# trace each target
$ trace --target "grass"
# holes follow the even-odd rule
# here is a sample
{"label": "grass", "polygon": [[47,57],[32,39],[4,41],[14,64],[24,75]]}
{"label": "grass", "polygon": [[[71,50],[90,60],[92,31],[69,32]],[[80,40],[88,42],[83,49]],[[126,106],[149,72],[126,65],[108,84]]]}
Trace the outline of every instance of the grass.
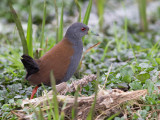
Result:
{"label": "grass", "polygon": [[76,120],[77,113],[78,101],[77,103],[78,97],[78,93],[80,89],[79,86],[78,86],[74,96],[75,96],[74,104],[72,110],[72,120]]}
{"label": "grass", "polygon": [[121,42],[119,38],[118,40],[118,38],[117,34],[118,36],[116,24],[114,22],[114,30],[115,40],[117,48],[117,51],[120,52],[121,50]]}
{"label": "grass", "polygon": [[105,60],[108,48],[109,48],[109,45],[113,43],[113,41],[109,41],[106,45],[104,49],[103,56],[101,58],[102,63],[104,60]]}
{"label": "grass", "polygon": [[55,79],[53,75],[53,71],[52,70],[50,75],[51,79],[52,87],[53,93],[53,97],[54,111],[54,117],[52,117],[56,120],[59,120],[59,110],[57,97],[57,93],[55,83]]}
{"label": "grass", "polygon": [[99,19],[99,23],[100,31],[104,32],[103,31],[103,27],[104,15],[105,3],[108,1],[102,0],[96,0],[97,11],[98,13]]}
{"label": "grass", "polygon": [[[131,90],[148,89],[149,94],[144,97],[140,103],[137,103],[139,107],[138,110],[133,108],[132,104],[128,104],[121,110],[125,110],[127,115],[131,119],[152,119],[157,117],[160,106],[160,95],[154,92],[158,90],[157,86],[160,86],[159,78],[160,60],[160,56],[158,51],[160,50],[159,38],[159,34],[156,28],[151,31],[149,31],[145,34],[138,30],[139,26],[129,20],[129,19],[125,18],[123,24],[115,24],[107,29],[105,34],[104,34],[102,43],[86,54],[82,66],[80,70],[81,75],[93,73],[97,73],[97,68],[99,68],[99,79],[98,84],[103,85],[107,75],[108,69],[112,63],[112,69],[107,80],[106,84],[105,89],[109,89],[118,88],[124,90]],[[14,33],[12,40],[8,39],[7,35],[4,37],[0,35],[1,39],[0,56],[0,108],[1,106],[0,115],[0,119],[11,119],[15,120],[18,118],[9,112],[18,107],[13,105],[30,96],[32,88],[24,79],[25,75],[25,71],[19,59],[21,54],[27,53],[24,49],[28,49],[29,56],[35,51],[30,51],[34,40],[32,35],[33,23],[33,10],[31,10],[31,6],[29,6],[29,12],[27,32],[27,37],[25,37],[23,29],[19,19],[11,4],[10,3],[10,7],[12,11],[14,16],[15,24],[17,24],[17,30],[19,34],[21,39]],[[47,110],[49,120],[53,118],[64,120],[64,111],[59,112],[56,97],[56,92],[53,92],[54,96],[52,103],[50,100],[49,104],[51,109]],[[81,93],[88,96],[96,93],[95,82],[89,84],[83,88]],[[89,37],[84,39],[88,44],[83,46],[86,49],[93,45],[97,42],[95,37]],[[91,10],[92,1],[90,0],[88,5],[84,19],[85,23],[88,23]],[[114,114],[106,119],[123,119],[126,115],[118,113]],[[35,112],[38,119],[43,119],[42,114],[44,110],[32,108]],[[78,98],[78,91],[75,94],[75,106],[72,113],[72,119],[74,119],[76,115],[76,102]],[[62,9],[66,10],[65,6],[61,8],[61,12],[60,23],[58,27],[61,30],[63,29],[63,23],[62,14],[64,14]],[[92,119],[94,108],[94,102],[91,109],[87,119]],[[40,96],[44,88],[40,88],[36,96]],[[54,45],[52,39],[51,42],[48,42],[48,48],[50,48]],[[45,34],[44,28],[46,25],[43,26],[43,32],[39,33],[40,36]],[[156,22],[154,23],[147,23],[155,26],[159,26]],[[55,91],[54,78],[53,79],[53,87],[54,91]],[[39,41],[36,41],[35,44],[39,46]],[[43,21],[47,17],[43,15]],[[49,40],[54,36],[48,36]],[[73,77],[71,78],[75,80],[79,78]],[[46,89],[48,90],[52,89],[47,87]],[[77,11],[81,10],[80,6]],[[79,21],[81,15],[79,14]],[[26,44],[23,46],[24,42]],[[61,36],[63,35],[62,31]],[[44,46],[44,42],[42,46]],[[55,106],[53,110],[53,106]]]}
{"label": "grass", "polygon": [[128,35],[127,37],[128,29],[127,27],[128,25],[127,21],[128,21],[126,17],[125,18],[125,23],[124,27],[125,33],[124,35],[125,39],[124,46],[125,44],[125,49],[127,49],[127,48],[128,44],[127,46],[128,42]]}
{"label": "grass", "polygon": [[98,90],[98,86],[99,82],[98,84],[99,80],[99,69],[97,67],[98,70],[97,75],[97,79],[95,83],[95,93],[94,100],[91,107],[87,117],[86,119],[89,120],[93,120],[94,116],[94,113],[96,101],[97,97]]}
{"label": "grass", "polygon": [[64,5],[64,0],[62,3],[61,11],[61,15],[60,22],[58,30],[58,42],[62,40],[63,36],[63,17],[64,11],[63,13]]}
{"label": "grass", "polygon": [[55,13],[56,19],[56,43],[58,43],[58,30],[59,32],[58,28],[59,22],[58,13],[58,9],[56,0],[53,0],[54,2]]}
{"label": "grass", "polygon": [[79,0],[74,0],[78,9],[79,14],[78,21],[79,22],[81,22],[81,7],[78,1]]}
{"label": "grass", "polygon": [[83,21],[84,24],[88,25],[90,15],[92,6],[92,0],[89,0],[89,1],[85,14]]}
{"label": "grass", "polygon": [[147,1],[145,0],[137,0],[138,4],[139,12],[140,20],[140,24],[141,28],[143,31],[147,31],[148,29],[148,25],[147,18],[146,9]]}
{"label": "grass", "polygon": [[[46,0],[44,0],[44,5],[43,12],[43,16],[42,27],[40,37],[40,48],[43,48],[44,46],[44,30],[46,18]],[[42,49],[39,53],[39,57],[41,57],[43,55],[43,51]]]}
{"label": "grass", "polygon": [[13,3],[9,2],[9,6],[11,11],[11,14],[15,23],[19,33],[19,37],[20,36],[23,48],[23,53],[28,55],[28,51],[27,44],[23,29],[19,18],[17,14],[16,13],[16,12],[12,6],[12,4]]}
{"label": "grass", "polygon": [[29,11],[28,23],[27,32],[27,37],[26,37],[28,49],[28,55],[32,57],[33,57],[33,51],[32,38],[32,32],[33,34],[32,29],[32,5],[31,7],[32,3],[32,0],[30,0]]}

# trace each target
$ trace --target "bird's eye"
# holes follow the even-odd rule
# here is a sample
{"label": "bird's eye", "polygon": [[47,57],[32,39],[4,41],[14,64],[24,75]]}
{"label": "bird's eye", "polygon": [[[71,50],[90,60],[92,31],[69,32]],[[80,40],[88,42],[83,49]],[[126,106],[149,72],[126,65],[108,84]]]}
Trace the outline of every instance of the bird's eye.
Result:
{"label": "bird's eye", "polygon": [[83,27],[83,28],[80,29],[83,31],[85,31],[87,29]]}

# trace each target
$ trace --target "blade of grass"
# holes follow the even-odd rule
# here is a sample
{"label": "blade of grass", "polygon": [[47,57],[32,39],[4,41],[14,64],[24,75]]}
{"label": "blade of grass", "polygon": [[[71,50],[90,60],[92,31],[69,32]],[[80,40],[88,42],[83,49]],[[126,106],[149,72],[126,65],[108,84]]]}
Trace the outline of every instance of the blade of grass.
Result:
{"label": "blade of grass", "polygon": [[44,120],[44,117],[41,109],[39,105],[38,109],[39,107],[38,116],[38,120]]}
{"label": "blade of grass", "polygon": [[[22,69],[23,67],[23,66],[20,60],[19,59],[21,56],[20,55],[18,51],[13,48],[9,47],[8,49],[9,51],[13,51],[12,54],[13,55],[3,56],[0,55],[0,59],[1,57],[6,59],[12,62],[13,64],[10,66],[14,66],[18,68],[18,69]],[[17,59],[17,58],[18,58],[18,59]]]}
{"label": "blade of grass", "polygon": [[88,25],[88,23],[89,19],[92,6],[92,0],[89,0],[89,3],[87,9],[85,13],[85,18],[84,16],[83,23],[87,25]]}
{"label": "blade of grass", "polygon": [[31,108],[35,115],[37,119],[38,120],[39,118],[38,112],[37,112],[35,107],[31,104],[29,104],[29,108]]}
{"label": "blade of grass", "polygon": [[98,92],[99,76],[100,72],[99,74],[99,67],[97,70],[97,80],[95,82],[95,94],[94,101],[93,102],[90,110],[86,120],[93,120],[94,113],[96,101]]}
{"label": "blade of grass", "polygon": [[108,120],[112,120],[119,115],[120,115],[121,112],[118,112],[112,115],[108,118],[106,119]]}
{"label": "blade of grass", "polygon": [[51,81],[53,92],[53,98],[54,110],[55,116],[55,120],[59,120],[59,109],[57,97],[57,93],[55,83],[55,79],[53,75],[53,71],[51,71],[50,75]]}
{"label": "blade of grass", "polygon": [[[44,108],[46,108],[47,118],[49,120],[53,119],[50,117],[52,116],[51,113],[47,108],[47,101],[46,101],[42,104],[44,104]],[[50,107],[50,109],[51,109],[51,108]]]}
{"label": "blade of grass", "polygon": [[[128,21],[127,17],[125,14],[124,24],[124,32],[125,30],[124,37],[124,41],[125,49],[127,49],[128,45]],[[124,8],[125,13],[126,14],[126,8],[124,2],[122,2],[123,10]]]}
{"label": "blade of grass", "polygon": [[78,86],[74,96],[75,96],[74,103],[72,109],[72,120],[76,120],[77,110],[78,104],[77,100],[78,102],[78,98],[79,86]]}
{"label": "blade of grass", "polygon": [[108,50],[109,45],[112,43],[113,43],[113,41],[109,41],[106,46],[104,50],[103,55],[101,58],[102,63],[103,62],[106,56],[106,54]]}
{"label": "blade of grass", "polygon": [[110,66],[108,71],[107,74],[105,82],[101,90],[105,89],[107,82],[109,76],[112,68],[112,63],[111,66]]}
{"label": "blade of grass", "polygon": [[[49,108],[50,112],[49,110],[49,116],[47,117],[52,118],[54,118],[53,103],[49,100],[49,98],[47,94],[47,99],[49,104],[50,110]],[[51,120],[53,119],[49,119]]]}
{"label": "blade of grass", "polygon": [[[88,6],[86,11],[85,14],[83,21],[84,24],[88,25],[88,23],[89,19],[92,6],[92,0],[89,0]],[[84,41],[85,36],[81,39]]]}
{"label": "blade of grass", "polygon": [[27,40],[28,51],[28,55],[32,57],[33,57],[33,52],[32,39],[32,7],[31,9],[32,0],[30,0],[29,13],[28,21],[27,34],[26,40]]}
{"label": "blade of grass", "polygon": [[65,114],[64,109],[65,111],[66,105],[68,103],[65,102],[62,107],[60,116],[60,120],[65,120]]}
{"label": "blade of grass", "polygon": [[[44,0],[44,6],[43,11],[43,15],[42,28],[40,38],[40,48],[43,48],[44,40],[44,29],[45,25],[46,13],[46,0]],[[43,53],[42,49],[39,53],[39,57],[41,57]]]}
{"label": "blade of grass", "polygon": [[[45,109],[46,107],[46,111],[48,119],[48,120],[52,120],[52,115],[54,114],[53,110],[53,106],[50,100],[49,99],[48,94],[46,94],[47,99],[48,100],[43,102],[44,106]],[[42,87],[45,91],[47,89],[45,87],[42,83]],[[49,104],[49,110],[47,105],[47,104]]]}
{"label": "blade of grass", "polygon": [[58,42],[62,40],[63,36],[63,12],[64,4],[64,0],[62,3],[61,15],[60,22],[58,30]]}
{"label": "blade of grass", "polygon": [[[153,55],[157,53],[159,51],[160,45],[159,44],[160,40],[158,40],[152,48],[151,48],[149,53],[148,54],[149,57],[153,58]],[[158,57],[158,56],[157,55],[157,57]]]}
{"label": "blade of grass", "polygon": [[63,110],[61,113],[60,120],[65,120],[65,114]]}
{"label": "blade of grass", "polygon": [[115,22],[113,28],[114,26],[114,33],[115,39],[117,50],[118,52],[122,51],[120,49],[120,44],[119,40],[117,36],[117,28],[115,24]]}
{"label": "blade of grass", "polygon": [[57,5],[56,0],[54,0],[55,13],[56,19],[56,24],[57,22],[56,27],[56,43],[58,43],[58,20],[59,22],[58,17],[58,9]]}
{"label": "blade of grass", "polygon": [[125,46],[125,49],[127,49],[128,44],[127,40],[128,42],[128,26],[127,28],[128,24],[128,20],[126,16],[125,17],[125,22],[124,20],[125,24],[124,27],[125,33],[124,38],[125,36],[125,44],[124,42]]}
{"label": "blade of grass", "polygon": [[135,52],[132,46],[132,45],[128,39],[128,41],[129,45],[132,50],[136,64],[137,64],[137,60]]}
{"label": "blade of grass", "polygon": [[10,2],[9,0],[9,5],[11,13],[11,14],[16,25],[17,29],[19,33],[20,39],[21,37],[21,41],[23,48],[23,54],[24,54],[28,55],[28,51],[26,39],[24,34],[24,30],[23,29],[19,18],[16,12],[12,6],[11,0]]}
{"label": "blade of grass", "polygon": [[103,20],[104,10],[105,2],[107,1],[103,0],[96,0],[97,9],[99,18],[99,23],[100,29],[102,32],[103,22],[104,18]]}
{"label": "blade of grass", "polygon": [[[52,118],[55,118],[55,114],[53,110],[54,106],[53,103],[54,102],[50,100],[48,94],[46,94],[47,100],[46,102],[49,104],[49,110],[47,110],[48,112],[47,111],[48,119],[48,120],[52,120]],[[46,90],[45,86],[42,84],[43,89]]]}
{"label": "blade of grass", "polygon": [[78,22],[81,22],[81,7],[78,1],[79,0],[74,0],[78,9],[79,13]]}
{"label": "blade of grass", "polygon": [[160,17],[160,5],[157,9],[157,15],[159,19]]}
{"label": "blade of grass", "polygon": [[146,11],[146,2],[148,1],[144,0],[137,0],[138,4],[139,12],[140,20],[140,24],[141,28],[143,31],[147,31],[148,29],[148,25]]}

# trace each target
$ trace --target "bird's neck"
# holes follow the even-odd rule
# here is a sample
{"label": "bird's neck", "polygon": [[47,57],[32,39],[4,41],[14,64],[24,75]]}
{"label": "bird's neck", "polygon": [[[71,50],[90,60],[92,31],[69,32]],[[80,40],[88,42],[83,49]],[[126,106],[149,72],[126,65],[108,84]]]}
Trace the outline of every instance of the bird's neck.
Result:
{"label": "bird's neck", "polygon": [[72,43],[73,46],[78,47],[82,47],[83,50],[83,46],[82,39],[77,37],[78,36],[72,36],[74,35],[71,36],[65,35],[65,39],[66,37],[68,41]]}
{"label": "bird's neck", "polygon": [[76,40],[72,42],[73,46],[77,47],[77,49],[83,49],[83,44],[81,38],[80,40]]}

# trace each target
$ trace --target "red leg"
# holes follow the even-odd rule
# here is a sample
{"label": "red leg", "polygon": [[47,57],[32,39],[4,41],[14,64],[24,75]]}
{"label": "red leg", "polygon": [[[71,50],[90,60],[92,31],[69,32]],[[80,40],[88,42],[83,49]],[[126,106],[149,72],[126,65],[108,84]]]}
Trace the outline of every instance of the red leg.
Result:
{"label": "red leg", "polygon": [[33,89],[30,99],[33,99],[34,96],[37,91],[37,89],[40,87],[38,86],[37,86]]}

